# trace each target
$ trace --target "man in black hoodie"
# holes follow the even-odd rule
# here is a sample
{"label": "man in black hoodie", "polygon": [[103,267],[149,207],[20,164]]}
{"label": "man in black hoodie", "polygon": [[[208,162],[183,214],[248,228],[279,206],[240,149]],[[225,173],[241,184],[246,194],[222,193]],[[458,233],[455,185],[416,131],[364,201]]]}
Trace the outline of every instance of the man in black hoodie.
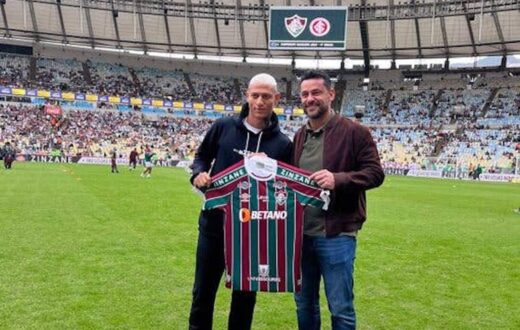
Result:
{"label": "man in black hoodie", "polygon": [[[243,107],[239,116],[223,118],[216,121],[209,130],[197,151],[192,167],[193,171],[191,181],[194,186],[202,190],[211,184],[211,176],[240,161],[244,157],[236,151],[243,151],[255,153],[264,153],[271,158],[285,162],[290,162],[292,144],[288,137],[281,132],[278,123],[277,117],[273,110],[280,98],[280,94],[277,90],[276,80],[269,74],[258,74],[251,79],[246,93],[247,102]],[[189,322],[189,329],[212,329],[213,312],[216,293],[224,270],[224,238],[223,229],[224,213],[219,210],[208,210],[200,212],[199,221],[199,235],[197,248],[195,277],[192,303]],[[256,296],[256,292],[233,291],[228,324],[228,329],[246,330],[251,328]]]}

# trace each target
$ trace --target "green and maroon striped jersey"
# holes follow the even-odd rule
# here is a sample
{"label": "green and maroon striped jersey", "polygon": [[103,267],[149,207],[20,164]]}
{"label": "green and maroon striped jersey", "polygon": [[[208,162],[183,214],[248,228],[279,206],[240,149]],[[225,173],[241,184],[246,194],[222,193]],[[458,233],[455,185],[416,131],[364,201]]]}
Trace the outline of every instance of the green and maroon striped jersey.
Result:
{"label": "green and maroon striped jersey", "polygon": [[225,242],[226,286],[235,290],[247,291],[298,292],[301,287],[301,248],[303,232],[303,208],[307,205],[325,209],[328,205],[328,192],[321,189],[308,177],[309,172],[263,156],[246,157],[246,158],[212,177],[212,184],[205,193],[204,209],[222,208],[225,212],[224,233]]}

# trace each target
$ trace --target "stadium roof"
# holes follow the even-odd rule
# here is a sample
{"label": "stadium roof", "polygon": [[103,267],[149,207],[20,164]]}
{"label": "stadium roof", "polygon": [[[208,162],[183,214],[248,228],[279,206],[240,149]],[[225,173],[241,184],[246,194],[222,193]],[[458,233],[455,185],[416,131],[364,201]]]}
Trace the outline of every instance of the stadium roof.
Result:
{"label": "stadium roof", "polygon": [[[520,0],[441,1],[429,0],[402,2],[394,0],[360,1],[350,0],[251,0],[247,2],[240,0],[207,1],[197,0],[174,1],[150,0],[0,0],[1,18],[0,27],[5,37],[38,41],[46,41],[95,47],[104,47],[157,52],[189,53],[199,55],[219,55],[244,57],[311,58],[336,58],[365,59],[365,64],[371,59],[441,58],[462,56],[505,55],[520,52]],[[347,51],[268,51],[268,6],[348,6]]]}

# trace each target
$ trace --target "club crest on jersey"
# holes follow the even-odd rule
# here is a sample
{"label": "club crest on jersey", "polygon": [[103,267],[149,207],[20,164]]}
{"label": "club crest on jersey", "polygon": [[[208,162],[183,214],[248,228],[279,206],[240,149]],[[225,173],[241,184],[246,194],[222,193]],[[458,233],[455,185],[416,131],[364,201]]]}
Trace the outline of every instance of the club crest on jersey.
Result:
{"label": "club crest on jersey", "polygon": [[287,192],[284,190],[277,190],[275,193],[275,199],[277,204],[279,205],[283,205],[286,203],[287,199]]}
{"label": "club crest on jersey", "polygon": [[285,189],[287,187],[287,183],[282,181],[275,181],[273,185],[274,188],[277,189]]}
{"label": "club crest on jersey", "polygon": [[248,182],[246,181],[242,181],[244,182],[239,183],[238,187],[241,189],[246,190],[250,188],[251,186],[252,185]]}
{"label": "club crest on jersey", "polygon": [[268,277],[269,275],[269,265],[261,264],[260,264],[258,268],[258,271],[259,277],[264,278]]}
{"label": "club crest on jersey", "polygon": [[284,18],[286,30],[295,38],[297,37],[304,31],[307,24],[307,18],[298,16],[297,14],[293,15],[294,16]]}

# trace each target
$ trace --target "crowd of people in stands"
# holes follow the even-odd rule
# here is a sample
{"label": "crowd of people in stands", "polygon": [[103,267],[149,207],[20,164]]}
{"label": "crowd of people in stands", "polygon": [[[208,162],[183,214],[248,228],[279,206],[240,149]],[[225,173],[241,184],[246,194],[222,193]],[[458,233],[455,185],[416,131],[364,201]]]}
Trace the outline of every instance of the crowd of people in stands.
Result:
{"label": "crowd of people in stands", "polygon": [[15,56],[0,54],[0,85],[4,86],[15,87],[13,88],[21,87],[25,87],[29,81],[29,70],[30,62],[28,57],[22,56]]}
{"label": "crowd of people in stands", "polygon": [[176,99],[192,101],[192,93],[188,85],[185,80],[185,78],[181,70],[166,71],[155,68],[142,68],[133,70],[140,86],[140,93],[141,97],[150,98],[175,97]]}
{"label": "crowd of people in stands", "polygon": [[211,119],[187,117],[182,118],[174,117],[165,117],[150,119],[138,112],[70,110],[64,112],[57,122],[50,116],[45,113],[43,107],[29,105],[9,104],[0,104],[0,145],[9,142],[25,160],[46,161],[58,161],[69,162],[74,157],[80,156],[89,157],[108,157],[115,148],[119,156],[127,159],[132,149],[136,148],[143,148],[147,145],[153,146],[156,151],[158,162],[166,164],[168,160],[180,160],[190,158],[211,123]]}
{"label": "crowd of people in stands", "polygon": [[[387,75],[375,73],[376,79],[364,85],[362,77],[347,77],[341,109],[342,114],[351,117],[357,116],[366,125],[371,127],[383,160],[390,171],[400,173],[410,169],[438,166],[453,166],[454,158],[458,164],[479,164],[488,171],[511,170],[515,165],[520,139],[520,78],[497,74],[489,77],[467,78],[451,74],[433,76],[423,80],[399,79],[399,73],[393,72]],[[47,116],[38,105],[6,103],[0,107],[0,146],[8,142],[21,154],[40,160],[70,160],[73,155],[105,157],[115,148],[121,157],[126,157],[134,147],[153,145],[160,160],[190,158],[204,133],[216,116],[202,115],[202,111],[188,110],[184,116],[173,117],[171,111],[144,106],[138,111],[128,106],[124,107],[107,104],[92,104],[84,101],[72,104],[75,109],[89,109],[66,111],[57,123],[52,124]],[[241,104],[248,80],[240,77],[218,77],[175,70],[170,71],[154,68],[131,68],[118,64],[62,59],[34,58],[10,55],[0,55],[0,86],[97,93],[103,95],[129,96],[227,104]],[[282,105],[298,105],[298,83],[296,77],[287,77],[279,80],[278,88],[282,95]],[[291,138],[301,122],[284,121],[281,127]],[[31,100],[41,105],[42,100]]]}
{"label": "crowd of people in stands", "polygon": [[64,91],[85,92],[88,90],[88,84],[84,77],[81,63],[71,59],[55,59],[41,58],[36,61],[37,68],[35,74],[35,79],[31,81],[29,87],[33,88],[49,90],[55,90],[56,89]]}

